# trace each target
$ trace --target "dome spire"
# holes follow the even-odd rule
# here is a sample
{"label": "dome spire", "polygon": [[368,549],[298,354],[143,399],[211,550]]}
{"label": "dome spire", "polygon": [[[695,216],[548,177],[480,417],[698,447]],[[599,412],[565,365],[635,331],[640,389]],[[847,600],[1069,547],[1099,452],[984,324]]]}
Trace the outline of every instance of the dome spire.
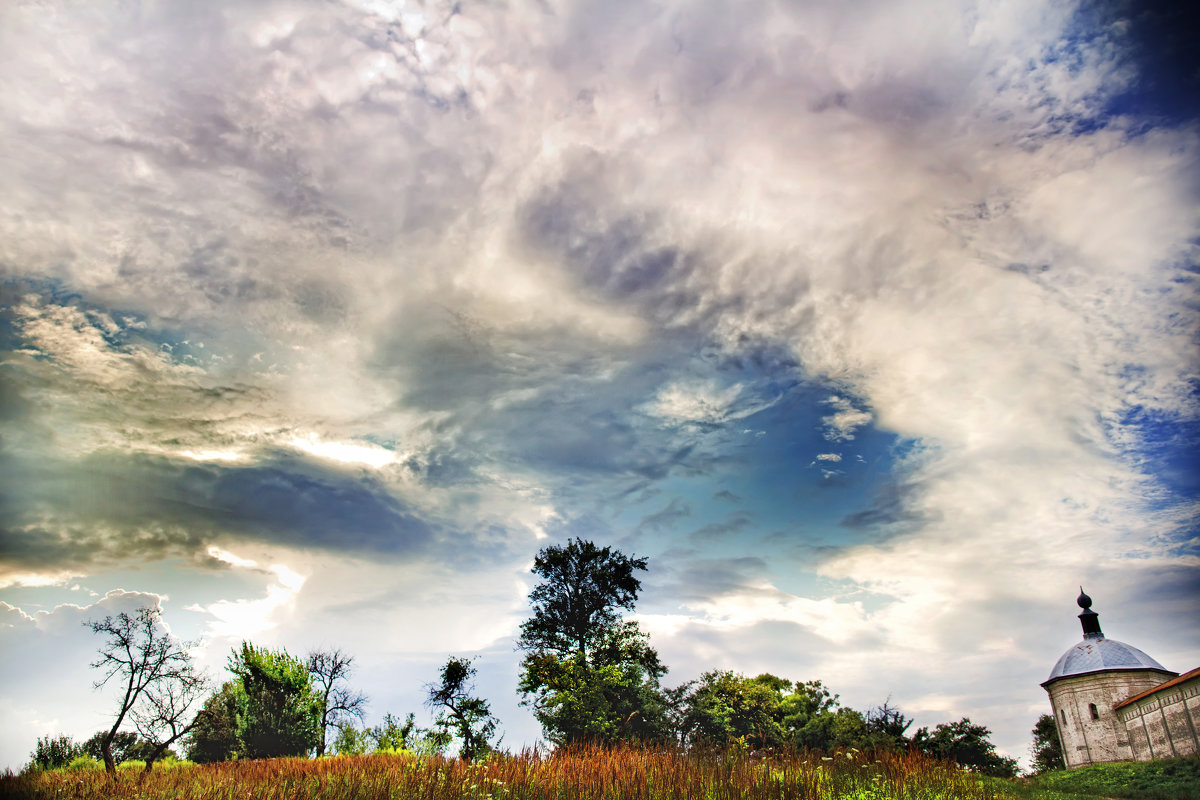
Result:
{"label": "dome spire", "polygon": [[1100,639],[1104,638],[1098,619],[1098,614],[1091,610],[1092,599],[1084,592],[1081,585],[1077,605],[1084,610],[1078,617],[1080,619],[1085,639]]}

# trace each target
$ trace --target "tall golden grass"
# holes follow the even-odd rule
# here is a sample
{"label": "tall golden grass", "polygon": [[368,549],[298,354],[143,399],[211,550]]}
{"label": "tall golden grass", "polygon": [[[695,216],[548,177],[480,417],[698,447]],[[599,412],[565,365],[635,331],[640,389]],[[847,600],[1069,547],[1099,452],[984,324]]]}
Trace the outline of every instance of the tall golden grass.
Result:
{"label": "tall golden grass", "polygon": [[529,749],[517,755],[495,755],[475,765],[441,757],[421,759],[402,755],[347,756],[310,760],[297,758],[237,762],[177,768],[151,773],[141,781],[135,772],[122,774],[112,783],[103,772],[60,770],[0,776],[0,796],[18,798],[117,798],[205,800],[626,800],[783,800],[990,800],[996,796],[996,782],[985,782],[949,763],[931,760],[914,753],[870,755],[851,751],[828,756],[806,753],[756,755],[739,749],[698,752],[671,748],[575,747],[548,754]]}

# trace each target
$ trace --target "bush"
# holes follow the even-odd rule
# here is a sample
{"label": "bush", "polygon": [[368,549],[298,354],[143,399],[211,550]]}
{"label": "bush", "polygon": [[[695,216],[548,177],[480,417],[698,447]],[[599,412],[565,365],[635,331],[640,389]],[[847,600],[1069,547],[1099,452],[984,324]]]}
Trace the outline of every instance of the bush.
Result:
{"label": "bush", "polygon": [[72,760],[65,768],[72,771],[101,770],[105,769],[104,768],[103,762],[87,755],[79,755]]}
{"label": "bush", "polygon": [[133,770],[140,771],[145,769],[145,761],[138,759],[128,759],[117,765],[118,770]]}
{"label": "bush", "polygon": [[38,738],[35,749],[31,755],[31,761],[27,768],[40,770],[55,769],[67,766],[78,756],[83,755],[82,747],[76,744],[70,736],[64,735],[54,737],[48,736]]}

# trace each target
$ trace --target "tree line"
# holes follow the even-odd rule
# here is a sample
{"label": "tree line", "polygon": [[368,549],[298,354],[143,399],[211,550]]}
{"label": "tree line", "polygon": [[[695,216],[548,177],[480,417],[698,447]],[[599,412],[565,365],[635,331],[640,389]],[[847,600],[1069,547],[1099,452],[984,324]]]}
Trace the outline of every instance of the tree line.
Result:
{"label": "tree line", "polygon": [[[647,561],[579,538],[547,547],[538,552],[532,570],[541,580],[528,596],[533,614],[521,626],[517,647],[523,654],[517,690],[552,745],[626,742],[701,747],[891,750],[916,749],[987,774],[1015,775],[1016,761],[999,755],[989,740],[990,730],[965,718],[909,733],[912,721],[888,701],[864,713],[844,706],[820,680],[796,681],[768,674],[750,677],[731,670],[712,670],[678,687],[663,687],[666,670],[648,637],[626,614],[634,611]],[[388,713],[379,727],[361,727],[368,698],[350,687],[354,658],[338,649],[311,650],[304,658],[244,642],[230,653],[226,665],[231,678],[217,687],[191,663],[189,644],[167,636],[156,608],[84,623],[105,639],[92,666],[102,671],[97,688],[113,682],[121,687],[111,727],[77,747],[66,737],[40,739],[31,766],[54,766],[82,754],[99,758],[112,776],[119,760],[135,757],[144,761],[144,774],[178,745],[192,761],[376,752],[444,752],[456,742],[460,759],[474,760],[496,748],[497,723],[486,700],[475,695],[476,667],[471,659],[450,657],[426,688],[426,705],[437,713],[432,728],[418,728],[411,713],[403,720]],[[1049,716],[1035,729],[1035,766],[1053,767],[1052,755],[1036,749],[1058,739]]]}

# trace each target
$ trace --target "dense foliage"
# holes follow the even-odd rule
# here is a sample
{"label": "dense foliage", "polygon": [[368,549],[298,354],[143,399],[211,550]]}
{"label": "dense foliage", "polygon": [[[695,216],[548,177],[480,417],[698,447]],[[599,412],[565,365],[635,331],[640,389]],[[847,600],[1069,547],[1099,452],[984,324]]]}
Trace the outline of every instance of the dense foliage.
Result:
{"label": "dense foliage", "polygon": [[229,760],[239,755],[238,713],[243,701],[244,692],[239,681],[228,681],[214,694],[209,697],[203,705],[201,718],[193,729],[186,744],[186,753],[189,760],[199,763],[206,763]]}
{"label": "dense foliage", "polygon": [[272,651],[244,642],[239,650],[235,650],[228,660],[228,669],[238,680],[236,720],[238,754],[248,758],[263,758],[304,755],[316,747],[322,735],[320,701],[313,689],[310,674],[304,662],[288,654],[286,650]]}
{"label": "dense foliage", "polygon": [[995,751],[995,747],[988,739],[991,733],[985,726],[973,724],[966,716],[956,722],[939,724],[931,734],[926,727],[919,729],[913,738],[913,744],[923,752],[933,757],[954,760],[959,764],[984,774],[1002,777],[1016,776],[1017,768],[1015,760],[1000,755]]}
{"label": "dense foliage", "polygon": [[64,767],[77,757],[83,754],[82,746],[75,743],[72,737],[65,735],[52,736],[38,737],[35,749],[31,755],[30,768],[37,770],[54,769]]}
{"label": "dense foliage", "polygon": [[898,711],[885,704],[865,715],[855,710],[838,706],[838,697],[819,681],[795,682],[769,674],[749,678],[731,670],[706,672],[699,680],[687,686],[678,701],[678,728],[681,741],[691,744],[723,745],[736,740],[755,748],[773,748],[784,747],[830,751],[840,747],[867,750],[894,750],[908,747],[904,734],[911,723]]}

